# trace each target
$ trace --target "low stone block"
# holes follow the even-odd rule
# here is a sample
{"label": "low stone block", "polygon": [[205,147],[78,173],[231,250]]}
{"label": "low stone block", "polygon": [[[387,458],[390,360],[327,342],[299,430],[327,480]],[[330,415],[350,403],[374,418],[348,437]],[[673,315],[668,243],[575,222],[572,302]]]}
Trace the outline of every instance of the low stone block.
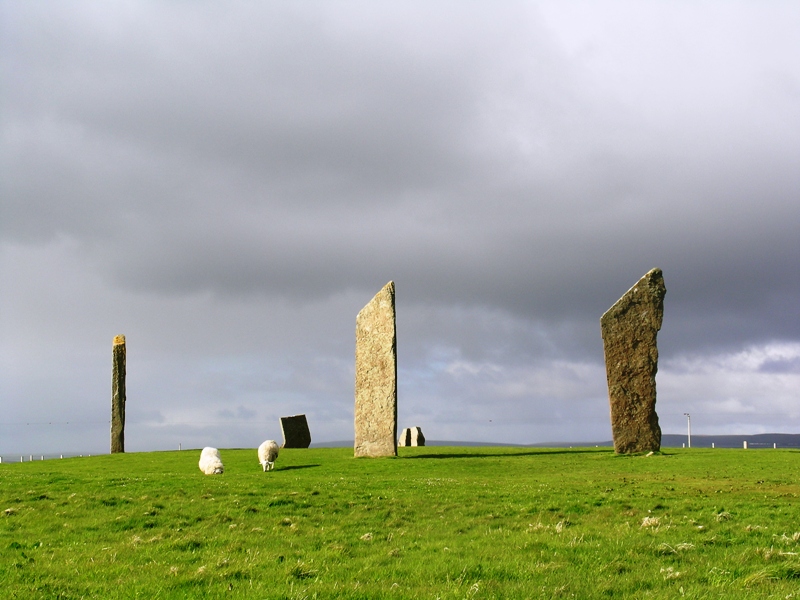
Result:
{"label": "low stone block", "polygon": [[425,446],[425,438],[420,427],[404,428],[397,444],[404,447],[419,446]]}
{"label": "low stone block", "polygon": [[307,421],[306,414],[302,414],[279,418],[284,441],[281,448],[309,448],[311,441],[311,436]]}

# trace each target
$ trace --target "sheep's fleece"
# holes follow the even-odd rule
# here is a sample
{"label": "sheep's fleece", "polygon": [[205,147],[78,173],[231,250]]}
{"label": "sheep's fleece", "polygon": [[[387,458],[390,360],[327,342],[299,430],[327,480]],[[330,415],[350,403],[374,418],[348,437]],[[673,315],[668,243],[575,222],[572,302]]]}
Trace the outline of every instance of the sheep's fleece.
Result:
{"label": "sheep's fleece", "polygon": [[274,467],[274,463],[278,456],[279,448],[276,442],[272,440],[266,440],[258,447],[258,457],[259,461],[262,466],[264,471],[272,470]]}
{"label": "sheep's fleece", "polygon": [[199,467],[202,472],[207,475],[222,474],[224,469],[218,449],[210,447],[205,447],[202,451],[200,456]]}

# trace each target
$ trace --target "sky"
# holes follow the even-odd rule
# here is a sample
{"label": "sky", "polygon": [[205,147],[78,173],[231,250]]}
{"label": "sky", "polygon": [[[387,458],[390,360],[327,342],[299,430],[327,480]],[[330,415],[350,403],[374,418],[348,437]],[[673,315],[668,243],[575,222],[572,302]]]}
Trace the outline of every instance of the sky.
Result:
{"label": "sky", "polygon": [[112,338],[127,336],[126,451],[256,446],[266,438],[281,439],[279,417],[305,413],[315,442],[353,440],[355,321],[357,313],[390,279],[396,286],[399,428],[420,426],[428,439],[507,443],[592,442],[612,439],[599,316],[651,268],[662,268],[667,291],[659,348],[657,413],[664,433],[685,433],[690,412],[693,434],[800,433],[800,16],[797,2],[374,2],[0,2],[0,453],[109,452]]}

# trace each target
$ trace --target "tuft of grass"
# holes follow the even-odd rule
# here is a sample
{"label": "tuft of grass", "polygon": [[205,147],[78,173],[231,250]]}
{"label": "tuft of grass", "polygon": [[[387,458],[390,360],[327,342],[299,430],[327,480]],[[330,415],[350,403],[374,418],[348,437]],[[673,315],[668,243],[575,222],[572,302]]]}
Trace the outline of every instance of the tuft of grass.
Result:
{"label": "tuft of grass", "polygon": [[454,448],[401,448],[399,458],[356,461],[350,449],[284,449],[274,471],[264,474],[252,450],[222,450],[226,474],[206,477],[197,468],[198,451],[123,454],[0,465],[0,588],[6,598],[591,598],[797,598],[800,581],[800,477],[800,452],[789,450],[752,451],[687,449],[646,456],[617,457],[608,449]]}

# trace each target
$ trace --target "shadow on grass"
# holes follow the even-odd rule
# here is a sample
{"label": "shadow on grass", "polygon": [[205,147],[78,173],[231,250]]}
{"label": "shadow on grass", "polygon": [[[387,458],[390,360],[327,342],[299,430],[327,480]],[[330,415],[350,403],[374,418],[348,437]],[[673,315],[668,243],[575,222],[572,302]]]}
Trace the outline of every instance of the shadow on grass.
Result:
{"label": "shadow on grass", "polygon": [[423,454],[412,456],[401,456],[400,459],[434,459],[457,458],[479,458],[502,457],[540,456],[561,454],[598,453],[613,453],[613,449],[564,449],[562,450],[531,450],[516,452],[507,452],[497,453],[493,452],[485,453],[439,453]]}
{"label": "shadow on grass", "polygon": [[311,464],[307,465],[301,465],[287,466],[274,469],[277,471],[285,471],[292,470],[310,468],[317,467],[321,466],[318,464]]}

